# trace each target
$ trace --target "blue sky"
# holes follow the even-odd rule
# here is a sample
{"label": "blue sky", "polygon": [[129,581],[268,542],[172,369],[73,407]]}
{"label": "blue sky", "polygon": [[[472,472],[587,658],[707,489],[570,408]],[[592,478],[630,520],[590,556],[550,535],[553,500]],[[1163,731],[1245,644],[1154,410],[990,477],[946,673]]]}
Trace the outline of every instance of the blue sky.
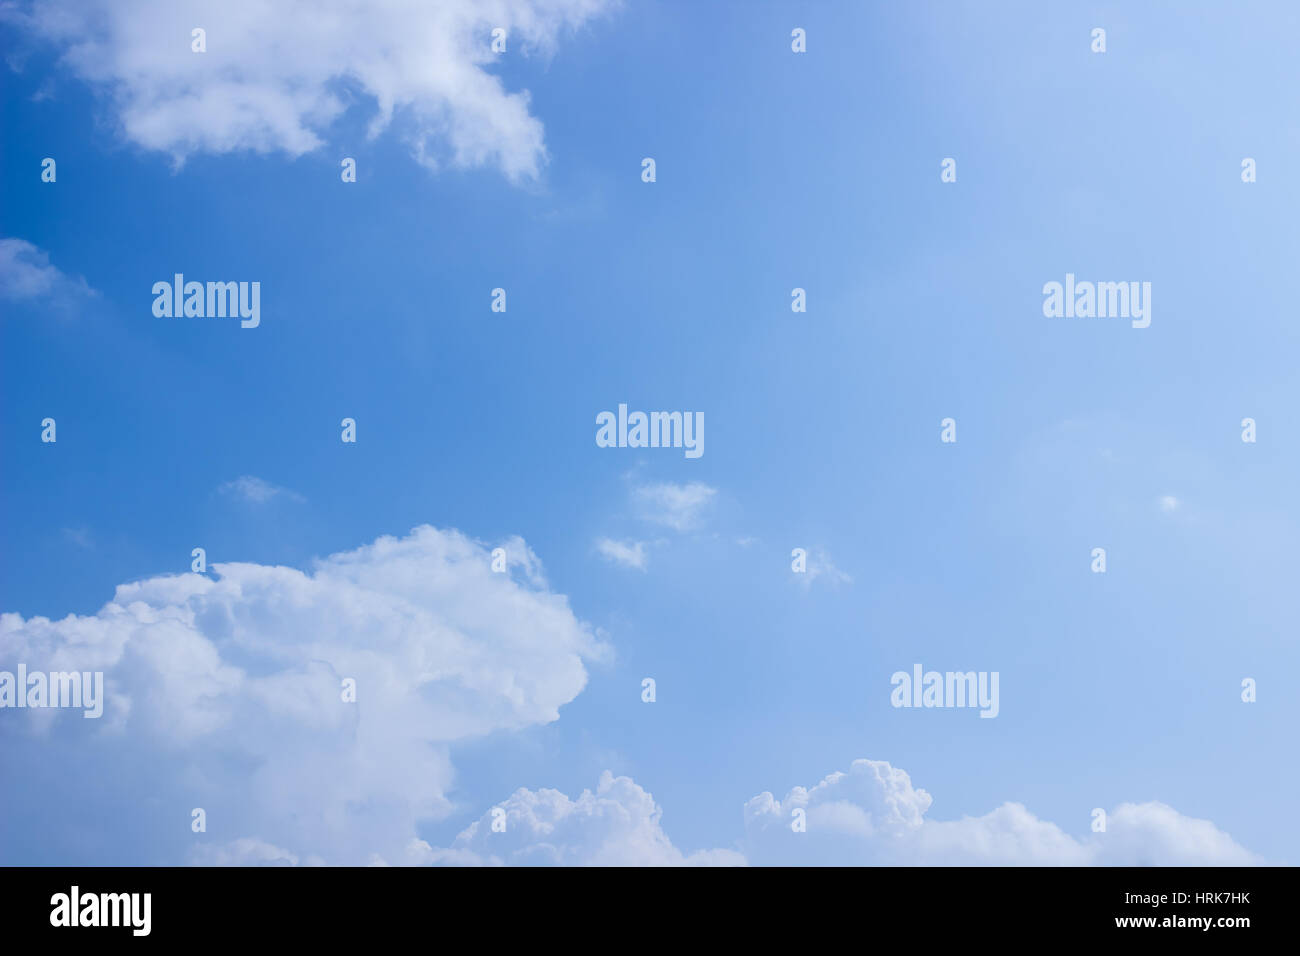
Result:
{"label": "blue sky", "polygon": [[[23,825],[0,832],[0,859],[17,863],[170,863],[253,838],[303,860],[393,862],[390,804],[408,804],[414,835],[431,847],[492,856],[484,815],[521,788],[578,796],[607,770],[653,795],[664,834],[685,854],[721,847],[755,862],[828,862],[746,824],[746,801],[813,785],[858,760],[887,761],[934,797],[926,819],[980,818],[1011,802],[1085,846],[1093,807],[1168,805],[1177,818],[1131,825],[1137,863],[1196,842],[1179,828],[1201,819],[1269,863],[1300,859],[1295,753],[1297,398],[1293,274],[1300,142],[1294,119],[1300,13],[1289,5],[573,3],[563,27],[529,20],[532,3],[501,3],[512,29],[505,55],[483,56],[493,24],[458,4],[428,48],[496,92],[489,104],[420,73],[422,16],[369,19],[350,7],[357,58],[398,47],[416,57],[392,121],[372,136],[377,81],[233,44],[248,23],[217,5],[184,7],[171,34],[144,27],[140,8],[64,29],[50,4],[19,4],[5,13],[0,237],[28,242],[56,273],[41,294],[7,293],[3,306],[2,608],[22,620],[0,636],[0,670],[24,649],[75,656],[74,626],[36,640],[23,620],[97,616],[120,585],[187,573],[195,546],[212,562],[301,569],[427,524],[494,548],[518,535],[544,567],[545,583],[510,577],[539,602],[566,595],[573,634],[589,632],[605,651],[581,656],[586,683],[532,710],[430,743],[454,770],[408,780],[371,752],[344,767],[384,764],[366,798],[338,797],[344,823],[296,832],[283,806],[239,803],[251,767],[280,755],[246,751],[238,715],[171,740],[143,716],[182,665],[159,651],[144,682],[129,650],[105,668],[133,704],[116,728],[0,710],[0,799]],[[192,83],[225,93],[207,64],[250,90],[298,90],[303,76],[341,104],[325,119],[303,112],[320,145],[286,149],[274,109],[244,129],[228,115],[170,109],[171,72],[197,62]],[[1000,672],[1000,714],[890,707],[890,674],[919,662],[928,669]],[[259,280],[262,324],[154,317],[150,287],[178,272],[197,280]],[[596,447],[595,416],[619,405],[704,412],[706,452]],[[1065,277],[1152,283],[1152,323],[1044,317],[1042,286]],[[259,677],[238,629],[211,633],[200,614],[193,629],[227,665]],[[420,606],[485,643],[497,632],[431,594]],[[602,557],[600,539],[642,544],[643,568]],[[665,486],[704,503],[688,516],[644,491]],[[356,742],[320,731],[317,770]],[[284,8],[281,42],[309,44],[313,31]],[[259,502],[230,485],[245,475],[282,490]],[[807,548],[823,574],[793,574],[793,547]],[[209,53],[189,52],[189,23],[207,23]],[[458,155],[458,135],[489,146],[484,156]],[[875,836],[860,834],[862,863],[880,860]],[[526,614],[501,627],[506,642],[533,626]],[[193,834],[189,809],[209,805],[209,827]],[[275,666],[302,678],[310,661],[280,657]],[[358,182],[340,182],[341,158],[356,157]],[[307,795],[293,812],[334,820]],[[1107,573],[1090,572],[1092,548],[1107,548]],[[357,420],[357,443],[340,442],[341,418]],[[57,419],[57,444],[39,441],[44,417]],[[40,181],[42,158],[57,159],[57,183]],[[807,289],[807,313],[790,311],[792,288]],[[957,182],[939,182],[944,157],[957,159]],[[1258,702],[1241,702],[1241,679],[1258,681]],[[1241,182],[1242,158],[1257,160],[1258,182]],[[791,52],[792,28],[807,30],[807,53]],[[939,441],[945,417],[957,420],[957,443]],[[1093,27],[1107,30],[1106,53],[1090,51]],[[490,311],[494,287],[507,289],[507,312]],[[1258,442],[1240,440],[1244,417],[1258,422]],[[657,680],[657,701],[641,702],[642,678]],[[641,158],[656,159],[656,182],[641,181]]]}

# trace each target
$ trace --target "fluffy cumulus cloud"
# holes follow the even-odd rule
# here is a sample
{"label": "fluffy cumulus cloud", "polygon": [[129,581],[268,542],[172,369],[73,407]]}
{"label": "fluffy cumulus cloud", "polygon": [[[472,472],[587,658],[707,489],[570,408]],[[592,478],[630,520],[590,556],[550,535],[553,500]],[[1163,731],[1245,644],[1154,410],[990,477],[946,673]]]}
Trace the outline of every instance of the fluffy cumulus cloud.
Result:
{"label": "fluffy cumulus cloud", "polygon": [[[76,3],[36,0],[5,8],[6,17],[59,48],[64,65],[107,96],[124,136],[140,146],[169,154],[178,163],[192,153],[244,150],[302,155],[324,144],[330,125],[358,98],[371,110],[370,135],[396,128],[418,160],[432,167],[494,165],[512,180],[535,176],[546,157],[542,124],[531,112],[528,91],[509,91],[494,72],[500,56],[491,50],[493,29],[506,30],[507,55],[552,54],[560,40],[611,6],[608,0],[345,0],[323,4],[306,0],[222,0],[218,1],[88,0]],[[192,51],[192,30],[205,30],[206,53]]]}
{"label": "fluffy cumulus cloud", "polygon": [[[1077,839],[1053,824],[1039,819],[1018,803],[1007,803],[982,816],[941,822],[925,817],[933,800],[925,790],[914,787],[907,773],[882,761],[856,760],[847,772],[833,773],[811,788],[795,787],[779,802],[768,791],[750,800],[744,808],[747,856],[752,864],[919,865],[1249,865],[1263,862],[1209,822],[1188,817],[1161,803],[1122,804],[1108,815],[1106,832]],[[806,832],[795,832],[791,826],[796,810],[804,810]]]}
{"label": "fluffy cumulus cloud", "polygon": [[575,800],[554,789],[519,790],[460,834],[449,849],[434,849],[419,841],[411,845],[408,861],[449,865],[514,865],[537,866],[574,865],[621,866],[744,865],[744,857],[732,850],[717,849],[685,854],[673,845],[661,827],[661,811],[652,796],[628,777],[615,777],[605,770],[594,793],[587,789]]}
{"label": "fluffy cumulus cloud", "polygon": [[[883,761],[855,760],[847,773],[835,772],[810,789],[796,786],[781,802],[765,791],[744,805],[745,850],[716,849],[687,854],[674,847],[660,825],[661,811],[650,795],[629,778],[603,773],[596,792],[585,791],[575,800],[556,790],[519,790],[460,834],[449,848],[435,848],[414,840],[402,860],[407,863],[453,865],[1008,865],[1252,865],[1264,862],[1207,821],[1189,818],[1160,803],[1122,804],[1109,815],[1107,830],[1080,841],[1016,803],[1007,803],[983,816],[946,822],[926,818],[933,799],[925,790],[913,787],[908,774]],[[794,832],[795,811],[801,811],[806,829]]]}
{"label": "fluffy cumulus cloud", "polygon": [[28,241],[15,238],[0,239],[0,301],[20,302],[29,301],[47,304],[71,304],[80,298],[95,295],[83,279],[70,277],[51,264],[49,255]]}
{"label": "fluffy cumulus cloud", "polygon": [[[210,576],[189,573],[155,577],[119,586],[111,602],[92,614],[61,619],[0,615],[0,660],[25,663],[29,671],[102,671],[105,676],[105,708],[100,720],[84,720],[76,709],[7,711],[1,731],[0,771],[7,780],[77,763],[81,786],[130,816],[146,835],[155,832],[151,817],[184,819],[187,839],[191,807],[204,808],[209,830],[186,846],[198,861],[363,863],[400,857],[415,837],[418,821],[446,815],[453,772],[447,750],[455,741],[554,721],[587,682],[586,662],[607,656],[610,650],[573,612],[564,597],[548,590],[537,558],[518,537],[505,543],[511,573],[492,573],[490,548],[460,534],[424,526],[401,538],[383,537],[369,545],[320,560],[309,570],[245,563],[215,563]],[[356,681],[355,703],[344,700],[348,680]]]}
{"label": "fluffy cumulus cloud", "polygon": [[[190,573],[154,577],[120,586],[99,612],[56,619],[0,614],[0,662],[32,672],[103,671],[102,717],[88,721],[77,708],[6,710],[0,724],[0,778],[24,782],[6,793],[11,817],[62,815],[68,832],[41,835],[40,858],[79,863],[79,849],[118,829],[154,849],[124,861],[118,843],[109,862],[176,862],[273,865],[357,864],[576,865],[902,864],[1237,865],[1263,862],[1210,822],[1187,817],[1161,803],[1123,804],[1109,812],[1106,831],[1077,838],[1012,802],[981,816],[946,821],[930,818],[931,796],[889,763],[861,759],[810,788],[796,787],[779,801],[766,791],[744,804],[742,850],[682,851],[666,836],[654,798],[629,778],[603,774],[596,789],[571,798],[555,790],[519,790],[462,832],[449,847],[435,848],[419,839],[419,823],[449,816],[454,773],[448,752],[457,741],[552,722],[586,684],[588,663],[609,657],[611,651],[548,585],[536,555],[517,537],[504,542],[509,572],[493,573],[491,549],[459,533],[426,526],[315,562],[310,570],[245,563],[215,563],[211,576]],[[26,839],[21,826],[0,837],[0,854],[8,855]],[[208,830],[191,833],[191,810],[202,808]],[[89,793],[98,816],[88,824],[80,796]],[[807,832],[791,831],[794,810],[803,810]]]}

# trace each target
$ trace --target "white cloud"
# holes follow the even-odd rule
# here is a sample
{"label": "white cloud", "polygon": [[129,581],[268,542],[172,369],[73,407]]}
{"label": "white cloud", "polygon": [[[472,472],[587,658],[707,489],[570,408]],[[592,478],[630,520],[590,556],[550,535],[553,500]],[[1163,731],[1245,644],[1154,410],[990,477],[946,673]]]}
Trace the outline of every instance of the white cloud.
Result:
{"label": "white cloud", "polygon": [[716,489],[697,481],[682,485],[667,482],[640,486],[634,490],[634,496],[640,505],[643,518],[670,527],[679,532],[691,530],[699,524],[702,514],[716,494]]}
{"label": "white cloud", "polygon": [[1172,513],[1179,508],[1181,503],[1175,496],[1169,495],[1164,495],[1159,500],[1159,505],[1162,510],[1168,513]]}
{"label": "white cloud", "polygon": [[686,855],[671,843],[660,823],[662,812],[651,795],[627,777],[615,777],[607,770],[601,775],[596,792],[585,790],[575,801],[553,788],[534,791],[521,788],[498,806],[504,811],[505,832],[494,832],[491,809],[459,835],[449,849],[436,849],[418,841],[411,846],[405,861],[449,865],[520,865],[543,866],[568,865],[625,866],[745,865],[742,854],[720,848]]}
{"label": "white cloud", "polygon": [[[672,845],[660,824],[661,811],[651,796],[632,780],[605,772],[595,793],[586,790],[575,801],[558,791],[521,789],[497,806],[504,811],[505,832],[494,832],[492,808],[458,836],[448,849],[413,840],[401,862],[452,865],[1031,865],[1250,865],[1264,862],[1207,821],[1187,817],[1160,803],[1122,804],[1109,814],[1107,831],[1079,840],[1015,803],[1007,803],[980,817],[941,822],[926,817],[933,800],[925,790],[914,788],[907,773],[882,761],[856,760],[847,773],[833,773],[812,788],[795,787],[781,802],[765,791],[744,805],[745,854],[719,848],[687,855]],[[805,810],[807,830],[798,834],[791,829],[793,809]]]}
{"label": "white cloud", "polygon": [[[510,180],[536,176],[546,156],[542,123],[531,114],[528,91],[510,92],[493,72],[500,59],[490,48],[493,28],[507,29],[507,55],[552,54],[560,38],[610,7],[610,0],[341,0],[325,5],[309,0],[225,0],[219,4],[178,0],[161,4],[148,0],[94,0],[73,4],[34,0],[4,14],[62,50],[62,64],[108,96],[124,137],[147,149],[168,153],[177,164],[193,153],[247,150],[301,155],[322,146],[331,125],[358,96],[373,104],[370,136],[396,127],[418,161],[430,167],[496,165]],[[191,31],[197,26],[206,30],[206,53],[191,51]]]}
{"label": "white cloud", "polygon": [[95,295],[82,277],[71,278],[50,263],[49,255],[31,243],[17,238],[0,238],[0,300],[15,301],[40,301],[62,305],[70,305],[81,298]]}
{"label": "white cloud", "polygon": [[[195,863],[206,866],[284,866],[293,867],[301,864],[297,855],[259,839],[246,837],[218,845],[205,845],[198,848],[194,855]],[[308,865],[322,863],[319,858],[307,860]]]}
{"label": "white cloud", "polygon": [[[399,857],[416,834],[416,821],[446,814],[453,772],[447,747],[455,741],[552,722],[587,683],[584,662],[605,657],[610,651],[572,612],[566,598],[508,574],[492,573],[490,548],[455,532],[421,526],[404,538],[383,537],[366,546],[317,561],[310,571],[246,563],[212,564],[216,579],[194,574],[167,575],[123,585],[97,614],[59,619],[0,615],[0,660],[24,661],[31,670],[103,670],[106,701],[100,721],[83,720],[79,711],[45,709],[10,712],[4,730],[36,733],[41,761],[71,765],[92,734],[96,752],[119,757],[136,770],[112,786],[136,788],[142,827],[161,799],[188,821],[189,807],[206,808],[209,831],[195,838],[214,859],[316,860],[354,864]],[[0,749],[0,776],[22,768],[11,741]],[[341,701],[342,679],[356,679],[357,703]],[[529,552],[520,563],[540,578],[537,558]],[[83,778],[80,784],[92,793],[109,782]]]}
{"label": "white cloud", "polygon": [[521,536],[514,535],[498,543],[498,547],[506,552],[507,566],[512,572],[520,571],[531,586],[537,589],[548,589],[549,587],[541,561]]}
{"label": "white cloud", "polygon": [[[795,787],[779,802],[768,791],[748,801],[744,810],[748,858],[753,864],[912,865],[1249,865],[1263,862],[1208,821],[1186,817],[1162,803],[1122,804],[1109,814],[1106,831],[1078,840],[1049,822],[1038,819],[1019,803],[1006,803],[983,816],[940,822],[925,817],[933,800],[925,790],[914,788],[907,773],[882,761],[855,760],[847,773],[835,772],[810,789]],[[807,832],[791,831],[792,810],[805,809]]]}
{"label": "white cloud", "polygon": [[1265,861],[1234,842],[1230,835],[1218,829],[1211,821],[1187,817],[1161,802],[1147,802],[1142,804],[1124,803],[1109,814],[1106,834],[1093,834],[1090,842],[1096,863],[1121,866],[1173,865],[1258,865]]}
{"label": "white cloud", "polygon": [[272,484],[255,476],[246,475],[223,484],[218,489],[221,493],[235,496],[256,504],[263,504],[281,495],[296,501],[303,501],[302,496],[287,489]]}
{"label": "white cloud", "polygon": [[822,577],[834,587],[844,583],[850,583],[852,578],[836,566],[829,553],[818,548],[807,551],[805,572],[796,576],[805,590],[809,589],[817,578]]}
{"label": "white cloud", "polygon": [[606,538],[600,538],[595,543],[597,551],[605,559],[624,566],[645,571],[648,558],[644,542],[636,541],[622,542]]}

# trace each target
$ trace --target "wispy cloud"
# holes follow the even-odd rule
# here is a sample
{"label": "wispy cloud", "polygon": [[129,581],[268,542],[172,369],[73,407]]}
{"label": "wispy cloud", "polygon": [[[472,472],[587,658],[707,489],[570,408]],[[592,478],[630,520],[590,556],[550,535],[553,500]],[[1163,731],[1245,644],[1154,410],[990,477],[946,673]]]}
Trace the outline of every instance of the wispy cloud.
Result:
{"label": "wispy cloud", "polygon": [[275,485],[255,476],[246,475],[220,485],[219,492],[256,504],[263,504],[281,496],[288,500],[300,502],[305,500],[302,496],[288,489]]}
{"label": "wispy cloud", "polygon": [[645,542],[637,541],[622,542],[607,538],[600,538],[595,543],[597,552],[607,560],[624,566],[644,571],[647,565],[648,556],[646,551]]}
{"label": "wispy cloud", "polygon": [[15,302],[28,301],[67,307],[96,294],[81,277],[70,277],[51,264],[49,254],[26,240],[14,238],[0,239],[0,300]]}
{"label": "wispy cloud", "polygon": [[817,578],[824,578],[827,583],[834,587],[844,583],[851,583],[852,579],[850,575],[842,571],[836,566],[829,553],[819,548],[808,552],[806,559],[806,572],[798,576],[805,590],[809,589]]}
{"label": "wispy cloud", "polygon": [[666,482],[641,486],[635,489],[634,496],[641,510],[641,516],[647,520],[670,527],[679,532],[689,531],[697,527],[703,514],[717,493],[716,489],[701,482],[692,482],[683,485]]}
{"label": "wispy cloud", "polygon": [[94,545],[93,539],[88,528],[82,526],[80,527],[66,527],[62,529],[63,536],[69,541],[78,547],[84,550],[90,550]]}

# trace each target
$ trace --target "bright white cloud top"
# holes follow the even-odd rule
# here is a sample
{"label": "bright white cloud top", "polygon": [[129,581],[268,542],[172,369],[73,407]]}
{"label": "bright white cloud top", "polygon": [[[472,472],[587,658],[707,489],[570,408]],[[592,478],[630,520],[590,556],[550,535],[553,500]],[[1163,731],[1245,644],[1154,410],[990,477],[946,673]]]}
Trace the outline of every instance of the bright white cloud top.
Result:
{"label": "bright white cloud top", "polygon": [[[937,865],[1243,865],[1263,862],[1208,821],[1189,818],[1160,803],[1122,804],[1109,814],[1107,831],[1079,840],[1013,802],[978,817],[943,822],[926,817],[933,798],[886,761],[859,760],[810,788],[796,787],[779,801],[766,791],[744,804],[744,848],[683,852],[668,839],[654,798],[629,778],[603,774],[596,789],[572,799],[557,791],[520,789],[461,833],[450,848],[434,848],[417,836],[417,823],[449,815],[453,774],[448,748],[457,741],[552,722],[587,683],[586,662],[608,658],[612,651],[548,588],[538,559],[518,537],[505,543],[513,574],[492,573],[490,548],[459,533],[425,526],[317,561],[310,571],[245,563],[216,563],[213,577],[196,574],[161,576],[119,586],[113,599],[94,615],[50,619],[0,615],[0,652],[34,671],[104,671],[107,699],[102,720],[84,721],[77,710],[27,710],[25,729],[41,736],[50,761],[68,760],[92,733],[97,748],[126,747],[157,776],[140,780],[142,791],[184,785],[219,824],[189,852],[193,862],[246,864],[353,863],[540,865],[932,864]],[[795,810],[803,810],[807,832],[791,829]],[[341,691],[347,679],[356,681],[355,704]]]}
{"label": "bright white cloud top", "polygon": [[[357,100],[369,101],[371,137],[392,127],[408,143],[414,156],[426,166],[496,166],[511,180],[536,177],[546,157],[543,126],[530,112],[528,91],[510,91],[493,71],[500,55],[492,51],[492,30],[504,29],[508,53],[551,55],[561,38],[610,6],[607,0],[442,0],[436,3],[349,0],[323,5],[302,0],[152,3],[147,0],[99,0],[73,5],[41,1],[8,12],[8,17],[61,48],[63,61],[77,76],[107,94],[124,137],[146,149],[168,153],[178,164],[193,153],[247,150],[296,156],[315,150],[328,140],[328,128]],[[192,50],[194,29],[204,30],[202,54]]]}
{"label": "bright white cloud top", "polygon": [[[1106,832],[1090,832],[1084,841],[1072,837],[1055,824],[1039,819],[1019,803],[1005,803],[984,816],[941,822],[926,817],[933,799],[927,791],[913,787],[909,774],[883,761],[859,759],[845,772],[832,773],[811,788],[795,787],[780,802],[766,791],[745,804],[746,851],[751,863],[798,865],[1251,865],[1263,862],[1209,822],[1188,817],[1161,803],[1122,804],[1108,815]],[[790,826],[794,810],[804,810],[807,832],[795,833]]]}
{"label": "bright white cloud top", "polygon": [[[98,614],[53,620],[6,614],[0,619],[0,653],[35,670],[104,671],[107,702],[98,722],[68,710],[11,711],[33,732],[46,735],[45,751],[56,764],[97,733],[96,747],[121,747],[169,786],[181,781],[210,814],[209,842],[268,841],[287,857],[336,863],[366,863],[374,853],[394,860],[415,836],[416,820],[444,815],[453,774],[447,745],[471,737],[551,722],[587,683],[585,663],[610,653],[562,597],[547,590],[539,562],[520,538],[505,544],[514,574],[492,573],[490,549],[458,533],[422,526],[404,538],[382,537],[372,544],[320,560],[310,571],[235,562],[214,564],[215,579],[196,574],[156,577],[122,586]],[[356,703],[343,701],[343,680],[356,680]],[[187,818],[189,806],[166,810]]]}
{"label": "bright white cloud top", "polygon": [[[927,791],[913,787],[908,774],[884,761],[855,760],[847,773],[832,773],[811,789],[796,787],[779,802],[767,791],[744,804],[745,850],[716,849],[687,854],[673,846],[660,824],[661,810],[650,795],[632,780],[605,772],[595,793],[586,790],[574,801],[556,790],[519,790],[462,832],[448,849],[433,849],[421,841],[412,845],[405,862],[453,865],[966,865],[1255,865],[1263,862],[1209,822],[1188,817],[1160,803],[1122,804],[1109,815],[1107,831],[1080,841],[1016,803],[1007,803],[981,817],[942,822],[925,818],[933,800]],[[796,810],[802,810],[807,829],[797,833],[791,826]]]}
{"label": "bright white cloud top", "polygon": [[[534,791],[522,788],[461,833],[450,848],[436,850],[421,842],[412,846],[408,861],[452,865],[519,865],[542,866],[568,865],[627,866],[744,865],[744,856],[732,850],[718,849],[685,854],[673,845],[661,826],[662,811],[651,795],[626,776],[615,777],[605,770],[594,793],[586,789],[575,801],[553,788]],[[494,818],[501,821],[494,831]]]}

